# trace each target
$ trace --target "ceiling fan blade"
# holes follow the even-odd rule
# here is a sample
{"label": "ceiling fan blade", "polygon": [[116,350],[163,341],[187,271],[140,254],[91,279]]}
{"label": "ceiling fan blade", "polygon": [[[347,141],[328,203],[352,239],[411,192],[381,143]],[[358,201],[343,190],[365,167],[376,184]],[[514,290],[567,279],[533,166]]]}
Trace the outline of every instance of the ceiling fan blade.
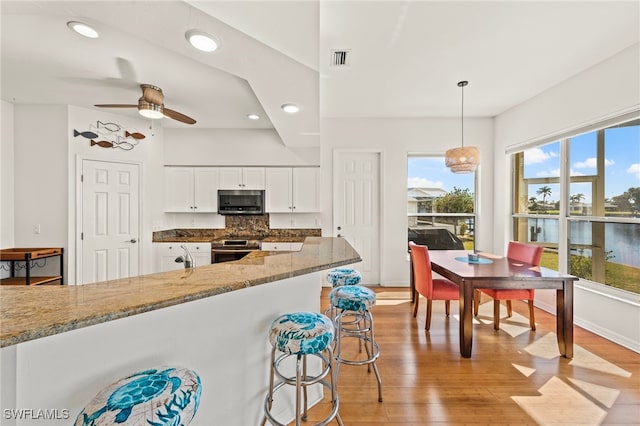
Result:
{"label": "ceiling fan blade", "polygon": [[95,107],[110,108],[137,108],[138,106],[139,105],[129,104],[96,104]]}
{"label": "ceiling fan blade", "polygon": [[171,109],[164,107],[163,111],[164,115],[175,120],[183,122],[187,124],[195,124],[196,120],[181,113]]}

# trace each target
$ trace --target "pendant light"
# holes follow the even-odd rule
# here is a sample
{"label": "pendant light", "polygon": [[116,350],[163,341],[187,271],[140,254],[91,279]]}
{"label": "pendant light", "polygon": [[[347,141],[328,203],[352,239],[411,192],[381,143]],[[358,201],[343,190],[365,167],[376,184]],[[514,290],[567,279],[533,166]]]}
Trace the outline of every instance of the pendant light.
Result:
{"label": "pendant light", "polygon": [[445,156],[445,165],[450,168],[452,172],[461,174],[464,173],[471,173],[475,171],[480,161],[480,153],[477,147],[471,146],[464,147],[464,87],[468,85],[468,81],[461,81],[457,83],[458,87],[461,87],[462,93],[461,126],[461,138],[462,144],[460,148],[453,148],[446,151]]}

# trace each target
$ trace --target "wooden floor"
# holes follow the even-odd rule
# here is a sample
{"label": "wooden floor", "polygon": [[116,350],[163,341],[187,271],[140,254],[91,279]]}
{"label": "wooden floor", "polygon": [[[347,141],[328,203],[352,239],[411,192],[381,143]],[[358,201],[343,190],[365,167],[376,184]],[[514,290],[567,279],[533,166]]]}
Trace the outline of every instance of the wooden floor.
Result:
{"label": "wooden floor", "polygon": [[[435,302],[430,333],[424,330],[426,304],[422,298],[417,319],[412,317],[412,308],[406,288],[377,288],[378,302],[373,311],[375,323],[375,337],[382,351],[378,364],[383,384],[383,403],[378,402],[375,374],[367,372],[367,366],[341,366],[338,384],[341,417],[346,426],[353,425],[499,424],[584,425],[611,424],[640,424],[640,355],[576,327],[575,332],[575,357],[571,361],[558,355],[555,333],[555,317],[536,309],[537,332],[531,332],[528,327],[527,308],[524,303],[514,302],[514,316],[508,321],[503,313],[500,332],[493,331],[491,302],[481,305],[479,321],[475,324],[472,359],[462,359],[459,352],[458,306],[452,302],[452,316],[447,319],[444,313],[444,302]],[[326,399],[309,411],[309,425],[323,417],[329,405]],[[327,307],[328,289],[324,289],[321,308]]]}

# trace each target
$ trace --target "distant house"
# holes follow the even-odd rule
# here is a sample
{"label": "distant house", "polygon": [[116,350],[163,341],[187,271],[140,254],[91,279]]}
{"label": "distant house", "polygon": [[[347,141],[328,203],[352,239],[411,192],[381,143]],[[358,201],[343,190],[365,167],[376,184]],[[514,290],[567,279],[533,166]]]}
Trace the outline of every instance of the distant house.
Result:
{"label": "distant house", "polygon": [[[409,214],[416,213],[429,213],[433,212],[432,205],[433,200],[447,194],[447,192],[441,188],[408,188],[407,201],[408,205],[407,210]],[[417,226],[417,218],[409,216],[409,226]]]}

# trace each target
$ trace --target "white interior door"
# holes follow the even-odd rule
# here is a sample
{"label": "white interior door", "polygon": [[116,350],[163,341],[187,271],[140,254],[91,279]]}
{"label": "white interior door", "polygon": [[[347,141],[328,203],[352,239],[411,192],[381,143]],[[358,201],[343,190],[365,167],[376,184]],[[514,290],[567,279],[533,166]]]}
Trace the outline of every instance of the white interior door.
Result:
{"label": "white interior door", "polygon": [[78,283],[83,284],[139,275],[139,237],[140,193],[139,165],[124,163],[82,160],[82,201],[81,254]]}
{"label": "white interior door", "polygon": [[380,210],[380,154],[376,152],[336,151],[334,158],[334,198],[333,202],[334,210],[334,236],[342,236],[353,246],[360,255],[363,261],[356,266],[363,276],[362,284],[380,284],[380,228],[379,224]]}

